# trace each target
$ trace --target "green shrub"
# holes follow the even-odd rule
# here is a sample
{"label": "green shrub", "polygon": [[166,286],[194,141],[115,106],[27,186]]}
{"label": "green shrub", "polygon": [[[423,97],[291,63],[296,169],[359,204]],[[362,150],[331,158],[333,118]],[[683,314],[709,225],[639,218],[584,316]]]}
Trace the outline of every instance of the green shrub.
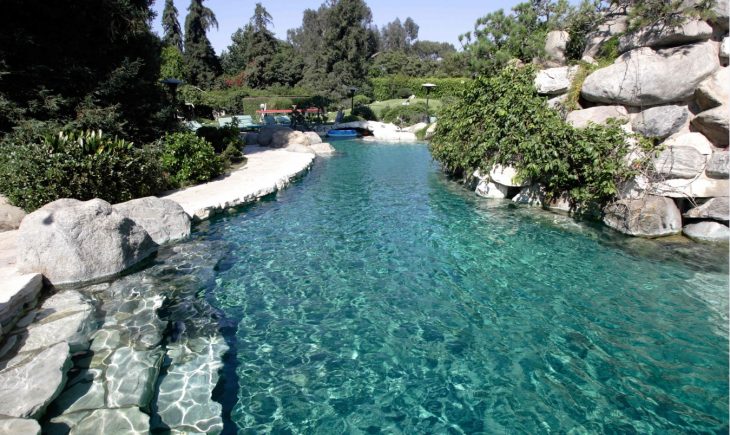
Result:
{"label": "green shrub", "polygon": [[398,98],[406,98],[411,95],[410,93],[404,97],[400,97],[397,92],[401,89],[408,89],[419,98],[426,98],[426,90],[421,86],[425,83],[432,83],[437,85],[429,94],[431,98],[442,98],[448,96],[456,96],[471,79],[463,78],[446,78],[424,77],[422,78],[399,75],[381,77],[369,79],[373,89],[374,98],[379,101],[383,101]]}
{"label": "green shrub", "polygon": [[625,135],[618,125],[594,126],[583,129],[576,129],[564,122],[558,112],[548,108],[543,98],[537,95],[533,83],[535,71],[532,67],[519,68],[511,66],[490,77],[479,77],[462,92],[460,104],[450,105],[442,111],[431,146],[433,156],[442,163],[444,169],[456,175],[465,176],[477,169],[487,173],[493,164],[514,165],[521,179],[543,184],[550,198],[567,191],[579,210],[606,203],[616,195],[618,183],[634,175],[636,168],[630,168],[623,161],[629,149]]}
{"label": "green shrub", "polygon": [[76,131],[58,132],[55,127],[36,124],[22,127],[6,137],[0,145],[0,191],[8,197],[12,203],[28,211],[34,210],[49,202],[62,198],[73,198],[81,200],[100,198],[112,203],[123,202],[134,198],[155,194],[167,187],[157,157],[153,149],[135,147],[132,143],[105,135],[100,131]]}
{"label": "green shrub", "polygon": [[346,123],[351,122],[361,121],[365,120],[355,115],[345,115],[342,120],[341,123]]}
{"label": "green shrub", "polygon": [[356,106],[353,111],[352,114],[366,120],[373,121],[377,121],[378,118],[374,111],[368,106]]}
{"label": "green shrub", "polygon": [[598,54],[598,58],[602,60],[612,62],[619,57],[619,36],[614,35],[602,44],[599,49]]}
{"label": "green shrub", "polygon": [[240,148],[234,144],[229,144],[226,148],[221,154],[221,158],[223,159],[225,163],[230,164],[237,164],[245,161],[246,158]]}
{"label": "green shrub", "polygon": [[359,106],[364,106],[370,104],[372,101],[372,99],[365,95],[359,94],[354,96],[354,104],[356,107]]}
{"label": "green shrub", "polygon": [[397,90],[396,95],[399,98],[405,99],[408,98],[413,94],[410,88],[401,88]]}
{"label": "green shrub", "polygon": [[221,174],[223,170],[223,160],[216,154],[212,145],[204,139],[191,132],[180,132],[166,135],[162,140],[162,148],[161,161],[163,170],[168,174],[171,184],[175,187],[181,187],[207,181]]}
{"label": "green shrub", "polygon": [[383,122],[394,123],[400,125],[411,125],[422,121],[426,115],[426,107],[424,103],[413,103],[415,104],[403,105],[388,106],[381,112],[381,118]]}
{"label": "green shrub", "polygon": [[242,146],[241,142],[239,129],[234,126],[223,127],[209,126],[202,126],[196,132],[197,136],[204,139],[210,143],[218,154],[222,153],[225,150],[231,145],[238,147]]}

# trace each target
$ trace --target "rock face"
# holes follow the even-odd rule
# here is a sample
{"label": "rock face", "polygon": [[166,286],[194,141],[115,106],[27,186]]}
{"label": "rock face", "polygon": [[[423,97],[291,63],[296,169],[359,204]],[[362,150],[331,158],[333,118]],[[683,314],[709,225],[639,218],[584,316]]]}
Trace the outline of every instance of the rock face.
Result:
{"label": "rock face", "polygon": [[190,219],[181,206],[172,200],[154,197],[148,197],[131,200],[127,202],[114,205],[113,209],[122,216],[131,220],[144,229],[156,244],[162,244],[189,237],[191,229],[191,223]]}
{"label": "rock face", "polygon": [[729,124],[730,123],[728,110],[730,106],[724,105],[699,113],[692,121],[692,126],[704,135],[714,144],[721,147],[727,147],[729,143],[728,135],[730,131]]}
{"label": "rock face", "polygon": [[22,273],[41,273],[52,283],[56,285],[83,282],[106,278],[117,274],[134,265],[156,251],[157,245],[141,227],[114,211],[109,203],[99,199],[84,202],[70,199],[62,199],[51,203],[30,214],[23,220],[18,233],[18,255],[17,268]]}
{"label": "rock face", "polygon": [[713,153],[707,164],[705,172],[707,176],[711,178],[726,179],[730,178],[730,152],[726,151],[718,152]]}
{"label": "rock face", "polygon": [[557,95],[565,93],[569,89],[574,78],[578,70],[578,66],[566,66],[564,67],[551,68],[539,71],[536,76],[534,83],[538,93],[546,95]]}
{"label": "rock face", "polygon": [[71,366],[68,344],[60,343],[51,347],[38,351],[20,353],[7,363],[6,368],[0,372],[0,397],[4,397],[0,404],[0,414],[15,417],[25,418],[29,417],[36,418],[40,417],[51,402],[56,398],[63,388],[66,380],[66,374]]}
{"label": "rock face", "polygon": [[669,27],[661,24],[643,28],[638,31],[622,36],[619,40],[619,52],[623,53],[629,50],[640,47],[652,47],[657,48],[697,42],[709,39],[712,35],[712,27],[704,21],[696,20],[690,20],[681,25],[673,27]]}
{"label": "rock face", "polygon": [[310,145],[310,149],[314,151],[315,154],[320,155],[330,155],[336,152],[336,151],[332,145],[328,143],[318,143],[316,144]]}
{"label": "rock face", "polygon": [[481,180],[478,184],[475,191],[477,195],[485,198],[498,199],[502,199],[507,198],[508,194],[508,188],[499,184],[493,183],[486,180]]}
{"label": "rock face", "polygon": [[695,148],[700,154],[708,156],[713,153],[713,149],[712,145],[706,137],[700,133],[693,132],[691,133],[683,133],[675,135],[667,139],[663,144],[665,148],[683,146]]}
{"label": "rock face", "polygon": [[510,166],[494,165],[489,173],[489,179],[494,182],[508,187],[523,187],[529,185],[529,181],[519,181],[517,175],[517,171],[514,167]]}
{"label": "rock face", "polygon": [[589,101],[611,104],[621,104],[631,106],[640,106],[666,104],[684,100],[693,95],[694,91],[703,80],[719,68],[719,60],[716,49],[712,42],[707,42],[673,48],[655,50],[648,48],[641,48],[630,51],[621,56],[614,64],[596,71],[587,77],[582,88],[582,96]]}
{"label": "rock face", "polygon": [[39,424],[36,420],[31,419],[11,418],[13,417],[0,416],[0,433],[5,434],[39,435],[41,434],[41,428]]}
{"label": "rock face", "polygon": [[641,112],[633,118],[632,124],[633,130],[647,137],[664,138],[678,131],[686,124],[689,119],[689,112],[686,106],[670,105],[665,106],[660,106],[647,109]]}
{"label": "rock face", "polygon": [[[257,137],[258,144],[262,146],[267,146],[278,147],[273,145],[272,143],[275,133],[280,132],[279,136],[279,140],[281,140],[282,135],[286,135],[294,131],[288,127],[278,126],[268,126],[261,129]],[[279,147],[283,145],[279,145]]]}
{"label": "rock face", "polygon": [[657,237],[681,233],[682,225],[681,214],[673,200],[665,197],[648,195],[640,199],[629,199],[617,201],[607,206],[604,210],[604,223],[611,228],[628,235],[644,237]]}
{"label": "rock face", "polygon": [[517,195],[512,198],[512,201],[518,204],[520,204],[538,207],[542,207],[544,198],[544,191],[543,187],[537,184],[535,184],[530,186],[524,187]]}
{"label": "rock face", "polygon": [[130,435],[139,434],[145,434],[149,433],[149,416],[133,406],[132,408],[116,409],[97,409],[81,420],[78,424],[71,432],[71,434],[126,434]]}
{"label": "rock face", "polygon": [[695,98],[699,106],[703,110],[708,110],[730,102],[730,68],[726,67],[720,69],[703,81],[700,84],[695,93]]}
{"label": "rock face", "polygon": [[609,119],[615,119],[624,122],[628,122],[629,118],[627,110],[622,106],[597,106],[591,108],[573,111],[568,114],[566,121],[573,126],[577,128],[584,128],[592,123],[601,125],[605,125]]}
{"label": "rock face", "polygon": [[565,54],[570,37],[568,31],[559,31],[551,31],[547,34],[545,46],[545,53],[548,61],[556,64],[563,65],[566,61],[566,54]]}
{"label": "rock face", "polygon": [[3,282],[0,288],[0,339],[2,341],[3,333],[11,330],[19,318],[23,315],[25,310],[33,307],[43,287],[42,275],[38,274],[27,274],[18,276],[6,277],[2,277]]}
{"label": "rock face", "polygon": [[626,30],[628,21],[628,15],[621,13],[614,13],[607,16],[603,23],[599,25],[595,31],[587,35],[586,47],[583,53],[584,57],[589,57],[594,58],[598,57],[601,46],[607,41],[614,36],[621,34]]}
{"label": "rock face", "polygon": [[668,178],[693,178],[701,174],[705,167],[707,158],[692,147],[682,146],[675,146],[664,149],[654,160],[654,166],[657,173]]}
{"label": "rock face", "polygon": [[730,202],[727,197],[719,197],[717,198],[713,198],[701,205],[693,208],[687,211],[684,216],[688,218],[699,219],[709,219],[721,221],[730,221]]}
{"label": "rock face", "polygon": [[25,211],[18,207],[11,205],[4,196],[0,195],[0,232],[14,230],[18,228],[22,220],[26,215]]}
{"label": "rock face", "polygon": [[730,238],[730,230],[727,226],[717,222],[707,221],[695,223],[686,225],[683,229],[683,233],[688,237],[696,241],[713,242],[727,242]]}
{"label": "rock face", "polygon": [[723,65],[727,65],[729,60],[730,60],[730,37],[725,37],[722,41],[720,49],[720,57],[723,62]]}
{"label": "rock face", "polygon": [[712,179],[704,176],[700,176],[692,179],[669,179],[651,184],[648,188],[647,191],[653,194],[674,198],[685,198],[689,197],[700,198],[727,197],[730,192],[730,182],[726,180]]}

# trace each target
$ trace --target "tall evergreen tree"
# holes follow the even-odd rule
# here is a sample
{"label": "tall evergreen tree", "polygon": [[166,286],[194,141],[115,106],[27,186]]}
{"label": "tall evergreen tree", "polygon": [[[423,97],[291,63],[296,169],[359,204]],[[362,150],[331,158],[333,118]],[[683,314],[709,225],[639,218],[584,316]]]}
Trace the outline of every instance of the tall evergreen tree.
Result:
{"label": "tall evergreen tree", "polygon": [[165,45],[176,47],[182,54],[183,48],[183,38],[181,29],[178,18],[178,11],[174,4],[174,0],[166,0],[162,17],[162,25],[164,32],[163,41]]}
{"label": "tall evergreen tree", "polygon": [[214,13],[202,4],[204,0],[191,0],[185,24],[184,53],[184,59],[187,72],[187,81],[191,84],[209,88],[217,77],[223,72],[220,62],[206,34],[209,29],[218,26]]}

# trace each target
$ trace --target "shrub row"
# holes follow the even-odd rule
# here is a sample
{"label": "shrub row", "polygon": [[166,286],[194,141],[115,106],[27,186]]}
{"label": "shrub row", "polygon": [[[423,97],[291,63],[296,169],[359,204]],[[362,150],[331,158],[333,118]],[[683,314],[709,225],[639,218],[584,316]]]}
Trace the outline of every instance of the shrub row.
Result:
{"label": "shrub row", "polygon": [[373,88],[374,98],[380,101],[398,98],[407,98],[406,93],[415,95],[420,98],[426,98],[426,89],[421,86],[425,83],[431,83],[437,85],[430,93],[431,98],[439,98],[458,95],[464,88],[466,84],[473,80],[466,78],[417,78],[400,75],[394,75],[380,78],[372,78],[370,81]]}

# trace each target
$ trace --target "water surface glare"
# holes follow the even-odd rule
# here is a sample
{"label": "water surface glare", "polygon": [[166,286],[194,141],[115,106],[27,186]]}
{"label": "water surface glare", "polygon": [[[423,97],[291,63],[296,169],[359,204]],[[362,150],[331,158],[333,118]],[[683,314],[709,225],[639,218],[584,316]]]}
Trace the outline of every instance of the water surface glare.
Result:
{"label": "water surface glare", "polygon": [[715,249],[682,242],[648,241],[624,238],[598,226],[578,224],[560,215],[514,207],[507,201],[483,200],[441,175],[424,145],[387,145],[350,141],[335,142],[339,155],[317,161],[309,175],[269,200],[198,226],[194,238],[227,247],[217,267],[216,284],[206,297],[223,313],[231,327],[224,329],[236,357],[233,366],[237,391],[229,422],[242,433],[567,433],[728,433],[728,247]]}

